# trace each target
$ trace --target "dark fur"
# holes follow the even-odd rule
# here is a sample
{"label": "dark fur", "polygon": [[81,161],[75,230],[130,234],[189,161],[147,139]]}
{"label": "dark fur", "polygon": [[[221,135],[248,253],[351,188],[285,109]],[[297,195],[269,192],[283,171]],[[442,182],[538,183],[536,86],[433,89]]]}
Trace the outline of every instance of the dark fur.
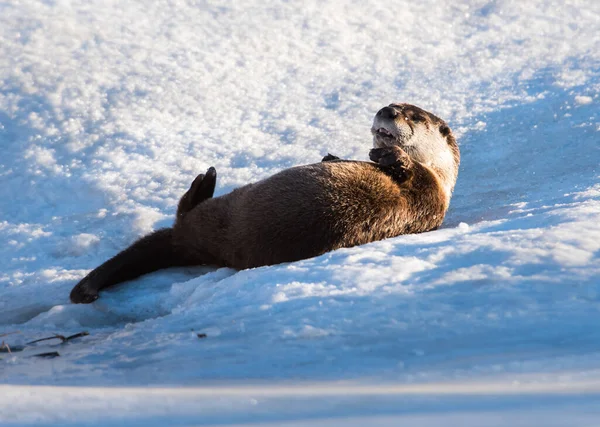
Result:
{"label": "dark fur", "polygon": [[[212,198],[216,173],[207,172],[206,176],[199,175],[180,202],[174,227],[157,231],[141,239],[88,274],[72,291],[70,296],[73,303],[88,303],[97,299],[99,290],[165,267],[205,264],[243,269],[309,258],[343,247],[350,247],[403,234],[430,231],[440,226],[447,208],[447,200],[434,171],[413,160],[398,146],[371,149],[370,157],[373,162],[345,161],[328,154],[321,163],[289,168],[259,182],[242,187],[220,197]],[[455,142],[448,128],[448,138]]]}
{"label": "dark fur", "polygon": [[199,174],[192,183],[189,190],[182,196],[179,202],[176,215],[176,220],[180,219],[197,205],[203,201],[213,197],[215,188],[217,175],[214,167],[210,167],[206,173],[207,174]]}

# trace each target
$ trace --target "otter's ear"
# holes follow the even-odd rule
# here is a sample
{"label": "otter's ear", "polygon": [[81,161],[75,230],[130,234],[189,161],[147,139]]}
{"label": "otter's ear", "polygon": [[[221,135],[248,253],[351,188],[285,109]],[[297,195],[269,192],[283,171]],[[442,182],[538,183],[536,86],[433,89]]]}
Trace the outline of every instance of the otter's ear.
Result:
{"label": "otter's ear", "polygon": [[447,137],[451,132],[450,128],[445,124],[441,124],[439,128],[440,133],[445,137]]}

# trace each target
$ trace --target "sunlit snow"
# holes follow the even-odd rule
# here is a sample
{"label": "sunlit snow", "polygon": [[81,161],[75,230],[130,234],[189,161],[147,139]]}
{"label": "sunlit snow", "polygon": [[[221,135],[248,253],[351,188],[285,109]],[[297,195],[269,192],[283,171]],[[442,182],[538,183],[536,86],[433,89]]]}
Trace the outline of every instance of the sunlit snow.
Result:
{"label": "sunlit snow", "polygon": [[[0,340],[14,348],[53,334],[91,333],[61,345],[55,340],[0,355],[0,423],[101,424],[115,418],[128,425],[245,425],[286,421],[293,425],[336,425],[335,417],[348,417],[347,425],[440,425],[445,422],[460,425],[530,425],[596,425],[600,415],[600,267],[600,2],[586,0],[344,1],[205,1],[21,0],[0,3]],[[444,227],[434,232],[400,237],[293,263],[242,271],[205,267],[165,270],[108,290],[92,305],[71,305],[68,292],[86,273],[145,233],[172,224],[178,200],[196,175],[213,165],[218,171],[217,196],[293,165],[317,162],[328,152],[344,158],[368,160],[371,119],[379,108],[392,102],[413,102],[445,119],[458,137],[463,161]],[[434,390],[417,396],[385,391],[408,384],[472,384],[546,384],[522,397],[517,388],[497,400],[491,385],[476,393],[428,397]],[[339,384],[381,388],[381,394],[345,394]],[[562,396],[556,387],[592,380],[592,384]],[[301,388],[278,397],[274,389],[292,384]],[[44,359],[32,355],[55,350],[61,357]],[[207,398],[205,386],[222,390]],[[315,383],[329,391],[322,398]]]}

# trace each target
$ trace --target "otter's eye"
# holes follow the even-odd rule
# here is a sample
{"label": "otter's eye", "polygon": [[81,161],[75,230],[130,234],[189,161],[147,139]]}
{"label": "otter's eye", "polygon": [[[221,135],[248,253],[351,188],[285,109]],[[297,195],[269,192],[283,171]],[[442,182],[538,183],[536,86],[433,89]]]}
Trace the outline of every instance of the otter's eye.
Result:
{"label": "otter's eye", "polygon": [[415,122],[420,122],[425,120],[424,117],[418,114],[414,114],[412,117],[412,120]]}

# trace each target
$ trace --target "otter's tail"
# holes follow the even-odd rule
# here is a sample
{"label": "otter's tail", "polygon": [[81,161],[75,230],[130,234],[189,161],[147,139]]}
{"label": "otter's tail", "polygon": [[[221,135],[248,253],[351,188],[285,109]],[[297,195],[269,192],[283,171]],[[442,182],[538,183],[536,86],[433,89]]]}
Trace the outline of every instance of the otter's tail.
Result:
{"label": "otter's tail", "polygon": [[173,243],[173,228],[164,228],[156,231],[140,239],[130,246],[92,271],[75,286],[70,294],[70,298],[73,303],[90,303],[98,299],[98,292],[103,289],[125,281],[131,280],[145,274],[165,268],[191,264],[185,258],[178,254]]}

